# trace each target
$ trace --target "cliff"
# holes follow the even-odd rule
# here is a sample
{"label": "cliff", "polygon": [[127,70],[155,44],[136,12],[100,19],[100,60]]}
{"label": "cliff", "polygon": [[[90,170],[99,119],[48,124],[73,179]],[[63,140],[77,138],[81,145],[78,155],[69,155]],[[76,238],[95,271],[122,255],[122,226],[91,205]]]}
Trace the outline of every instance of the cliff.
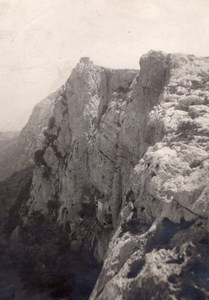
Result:
{"label": "cliff", "polygon": [[27,203],[28,214],[23,217],[25,223],[37,211],[65,228],[69,235],[70,250],[94,253],[98,261],[104,261],[102,270],[90,299],[196,299],[206,299],[209,295],[208,281],[209,263],[207,252],[209,242],[208,235],[209,200],[208,196],[209,162],[209,58],[197,58],[191,55],[167,54],[160,52],[151,51],[140,58],[140,70],[114,70],[96,66],[85,57],[77,65],[54,103],[43,143],[42,148],[35,152],[35,166],[30,197]]}

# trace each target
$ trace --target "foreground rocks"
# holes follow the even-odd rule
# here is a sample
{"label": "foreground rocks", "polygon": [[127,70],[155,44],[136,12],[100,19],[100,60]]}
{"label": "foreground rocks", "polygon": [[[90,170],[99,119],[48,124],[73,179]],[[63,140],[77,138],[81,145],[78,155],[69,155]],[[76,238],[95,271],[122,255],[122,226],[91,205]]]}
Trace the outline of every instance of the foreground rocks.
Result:
{"label": "foreground rocks", "polygon": [[209,216],[208,198],[209,162],[209,58],[197,58],[191,55],[176,55],[151,51],[140,58],[140,71],[132,70],[113,70],[96,66],[86,58],[79,62],[66,83],[57,94],[44,135],[43,145],[35,153],[35,166],[30,196],[26,206],[28,213],[22,216],[23,227],[26,226],[31,215],[37,212],[66,229],[70,243],[69,251],[94,254],[98,261],[104,261],[103,267],[90,299],[207,299],[209,295],[209,263],[207,255],[208,244]]}
{"label": "foreground rocks", "polygon": [[208,248],[208,178],[208,147],[209,143],[208,126],[208,107],[209,103],[208,82],[209,59],[198,59],[192,56],[168,55],[165,87],[160,95],[158,105],[154,107],[149,116],[147,135],[144,136],[154,145],[149,147],[131,172],[129,188],[134,194],[133,208],[129,215],[113,237],[109,247],[101,274],[92,295],[91,299],[207,299],[209,295],[209,286],[208,277],[209,273]]}

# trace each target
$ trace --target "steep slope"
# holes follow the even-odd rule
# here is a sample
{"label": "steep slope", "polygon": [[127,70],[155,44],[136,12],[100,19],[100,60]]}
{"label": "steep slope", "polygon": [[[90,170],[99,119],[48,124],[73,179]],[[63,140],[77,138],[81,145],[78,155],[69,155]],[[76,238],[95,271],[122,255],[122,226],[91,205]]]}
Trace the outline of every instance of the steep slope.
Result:
{"label": "steep slope", "polygon": [[4,148],[8,147],[9,144],[13,142],[12,141],[16,139],[18,135],[18,132],[0,132],[0,146],[1,152]]}
{"label": "steep slope", "polygon": [[[3,181],[0,182],[0,205],[1,209],[0,216],[0,243],[4,241],[4,237],[5,237],[3,233],[6,225],[6,231],[10,233],[19,225],[19,209],[22,203],[20,202],[23,201],[25,205],[25,203],[28,199],[29,192],[32,179],[32,174],[33,168],[34,167],[30,166],[25,168],[18,172],[14,172],[13,175]],[[17,199],[21,191],[25,189],[25,187],[28,187],[28,191],[27,195],[24,200],[21,198],[18,203]],[[9,223],[7,224],[8,219]]]}
{"label": "steep slope", "polygon": [[[35,153],[35,167],[30,198],[27,204],[30,216],[37,211],[47,217],[53,216],[53,221],[60,225],[64,225],[69,235],[72,250],[90,251],[100,261],[104,261],[104,265],[91,297],[91,299],[163,299],[205,299],[209,293],[207,281],[209,271],[209,264],[206,252],[208,245],[208,167],[209,125],[208,121],[209,105],[209,59],[183,55],[173,55],[151,51],[140,58],[140,71],[132,70],[113,70],[96,66],[86,58],[82,59],[73,71],[62,92],[56,100],[45,137],[43,148]],[[28,214],[23,220],[27,225]]]}
{"label": "steep slope", "polygon": [[[129,120],[123,114],[127,104],[126,96],[131,97],[132,88],[130,85],[138,72],[133,70],[108,70],[94,65],[89,61],[81,61],[73,71],[69,80],[66,84],[66,88],[61,98],[55,105],[53,123],[46,133],[45,147],[35,154],[36,165],[33,180],[33,187],[29,203],[30,211],[39,210],[45,214],[51,213],[49,207],[54,205],[57,215],[57,222],[61,224],[69,223],[72,239],[72,247],[78,249],[83,247],[95,252],[95,256],[100,260],[103,258],[112,230],[117,224],[117,219],[122,200],[120,187],[123,179],[121,173],[131,168],[132,160],[138,160],[138,141],[134,138],[130,142],[126,133],[119,135],[128,128]],[[123,149],[120,145],[120,139],[124,139]],[[129,113],[132,114],[132,106],[129,105]],[[126,161],[123,155],[130,156]],[[120,162],[124,160],[124,168]],[[136,135],[140,134],[133,128]],[[124,121],[125,126],[121,127]],[[88,230],[88,237],[85,236]]]}
{"label": "steep slope", "polygon": [[42,143],[44,139],[43,131],[48,126],[48,120],[52,113],[53,107],[55,100],[58,96],[61,90],[61,89],[46,98],[36,105],[33,110],[28,122],[22,130],[19,135],[16,133],[12,139],[11,135],[9,136],[6,142],[2,132],[0,139],[0,180],[4,180],[5,178],[10,176],[13,172],[18,171],[32,164],[33,164],[33,160],[34,152],[38,149],[42,147]]}

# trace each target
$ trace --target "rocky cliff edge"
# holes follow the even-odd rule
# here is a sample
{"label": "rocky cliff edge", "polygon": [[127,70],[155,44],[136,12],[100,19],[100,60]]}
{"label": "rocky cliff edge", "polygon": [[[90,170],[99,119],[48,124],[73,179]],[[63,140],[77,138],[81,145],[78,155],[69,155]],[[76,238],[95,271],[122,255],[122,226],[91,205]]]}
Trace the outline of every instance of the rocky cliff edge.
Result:
{"label": "rocky cliff edge", "polygon": [[[35,167],[30,199],[27,204],[29,215],[36,211],[48,216],[68,230],[72,249],[92,252],[99,261],[104,261],[102,270],[91,296],[91,300],[114,299],[205,299],[209,296],[209,262],[207,254],[209,242],[208,235],[209,195],[209,58],[197,58],[192,55],[166,54],[162,52],[151,51],[140,58],[140,70],[114,70],[96,66],[86,58],[79,62],[57,98],[46,130],[43,146],[35,154]],[[23,218],[27,224],[28,215]]]}

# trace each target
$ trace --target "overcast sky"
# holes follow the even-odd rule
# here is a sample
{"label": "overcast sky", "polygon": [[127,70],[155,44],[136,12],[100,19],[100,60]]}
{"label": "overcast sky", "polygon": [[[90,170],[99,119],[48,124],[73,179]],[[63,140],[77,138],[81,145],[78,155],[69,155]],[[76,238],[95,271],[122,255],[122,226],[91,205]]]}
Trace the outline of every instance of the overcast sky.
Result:
{"label": "overcast sky", "polygon": [[38,102],[61,85],[70,74],[71,70],[76,64],[81,56],[88,56],[97,64],[117,68],[139,68],[138,62],[141,55],[151,49],[162,50],[166,52],[178,52],[189,53],[201,56],[209,56],[209,0],[99,0],[0,0],[0,126],[0,130],[18,130],[25,124],[34,104]]}

